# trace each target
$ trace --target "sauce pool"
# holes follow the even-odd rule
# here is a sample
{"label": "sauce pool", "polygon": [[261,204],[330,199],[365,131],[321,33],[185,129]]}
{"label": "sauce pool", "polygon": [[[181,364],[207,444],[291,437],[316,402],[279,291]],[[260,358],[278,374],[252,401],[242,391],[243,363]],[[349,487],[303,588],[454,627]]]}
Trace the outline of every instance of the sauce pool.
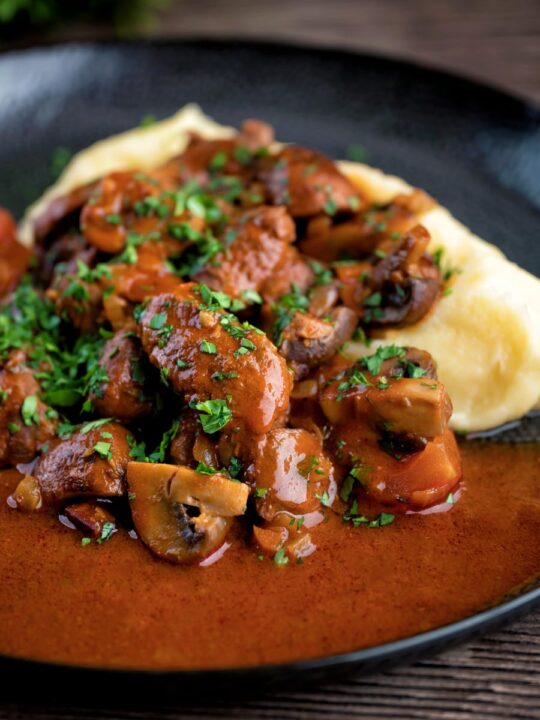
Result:
{"label": "sauce pool", "polygon": [[398,516],[393,524],[380,528],[352,528],[334,514],[316,532],[317,552],[300,565],[277,566],[269,559],[259,560],[256,551],[240,541],[233,542],[220,559],[204,567],[178,567],[157,559],[123,530],[106,543],[81,547],[81,534],[60,525],[54,516],[24,514],[9,508],[6,501],[19,476],[13,471],[0,472],[0,653],[42,660],[107,667],[187,669],[244,666],[300,660],[358,649],[426,631],[482,610],[540,575],[540,453],[537,445],[486,444],[473,442],[461,444],[465,478],[459,501],[447,512]]}

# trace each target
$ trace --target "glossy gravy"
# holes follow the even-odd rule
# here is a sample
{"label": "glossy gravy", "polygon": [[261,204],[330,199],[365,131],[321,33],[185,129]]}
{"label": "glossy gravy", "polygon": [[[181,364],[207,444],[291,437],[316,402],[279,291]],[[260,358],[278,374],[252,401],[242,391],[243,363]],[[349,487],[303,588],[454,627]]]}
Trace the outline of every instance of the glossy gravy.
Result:
{"label": "glossy gravy", "polygon": [[15,485],[17,474],[11,471],[0,472],[0,653],[86,665],[139,668],[211,668],[291,661],[357,649],[425,631],[482,610],[540,574],[540,452],[537,445],[521,446],[468,443],[462,444],[465,483],[459,501],[447,512],[402,516],[391,525],[379,529],[352,528],[333,515],[317,534],[318,551],[301,565],[276,566],[270,559],[261,560],[244,542],[233,543],[220,560],[205,568],[173,566],[153,557],[142,544],[120,531],[107,544],[81,547],[79,533],[59,526],[56,517],[28,515],[9,509],[5,500]]}

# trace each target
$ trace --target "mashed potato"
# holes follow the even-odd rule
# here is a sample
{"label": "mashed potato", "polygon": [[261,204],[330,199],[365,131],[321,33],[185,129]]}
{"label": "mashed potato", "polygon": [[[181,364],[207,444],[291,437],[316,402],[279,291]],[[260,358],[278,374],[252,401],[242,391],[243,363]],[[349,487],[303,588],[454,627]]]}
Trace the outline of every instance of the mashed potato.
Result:
{"label": "mashed potato", "polygon": [[[444,262],[460,269],[452,281],[452,292],[439,301],[429,315],[417,325],[380,332],[374,345],[389,343],[415,346],[429,351],[438,363],[439,377],[446,386],[454,405],[453,428],[465,431],[485,430],[520,417],[539,404],[540,395],[540,280],[508,261],[498,249],[474,235],[441,206],[436,206],[421,215],[421,221],[432,235],[431,250],[442,248]],[[20,226],[20,238],[27,246],[33,243],[33,221],[54,198],[82,185],[89,183],[114,170],[151,169],[182,151],[187,144],[189,131],[194,131],[209,138],[230,137],[235,129],[219,125],[204,115],[196,105],[188,105],[173,116],[148,128],[138,128],[99,142],[75,156],[58,181],[27,213]],[[340,168],[373,202],[388,202],[396,195],[413,189],[406,182],[363,164],[341,162]],[[352,344],[349,351],[353,355],[366,353],[366,347]]]}

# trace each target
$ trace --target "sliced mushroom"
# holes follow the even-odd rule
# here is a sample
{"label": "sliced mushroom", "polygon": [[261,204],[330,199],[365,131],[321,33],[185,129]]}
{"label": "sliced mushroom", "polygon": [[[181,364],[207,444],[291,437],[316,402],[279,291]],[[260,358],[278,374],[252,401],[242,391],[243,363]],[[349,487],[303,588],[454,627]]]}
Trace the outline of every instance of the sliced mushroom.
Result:
{"label": "sliced mushroom", "polygon": [[328,320],[320,319],[309,313],[297,312],[283,334],[283,341],[280,347],[280,351],[292,364],[298,378],[303,377],[308,369],[315,367],[329,360],[343,343],[350,339],[357,325],[357,318],[355,313],[348,308],[341,306],[331,311]]}
{"label": "sliced mushroom", "polygon": [[372,355],[359,358],[354,364],[342,366],[336,374],[336,366],[328,366],[328,373],[332,371],[332,376],[322,376],[320,384],[319,401],[326,418],[334,425],[347,424],[353,418],[363,426],[375,429],[384,439],[398,444],[403,451],[415,452],[424,448],[427,440],[440,435],[445,431],[452,411],[451,401],[443,385],[436,380],[436,366],[429,353],[417,349],[390,346],[378,348]]}
{"label": "sliced mushroom", "polygon": [[[370,388],[365,394],[365,399],[374,415],[377,424],[394,433],[400,434],[404,433],[427,438],[432,438],[442,434],[445,430],[452,411],[452,405],[443,385],[436,381],[427,383],[416,379],[401,379],[389,384],[387,389]],[[363,403],[363,397],[359,396],[358,402]],[[360,412],[364,410],[359,408]]]}
{"label": "sliced mushroom", "polygon": [[428,231],[421,225],[417,225],[404,235],[397,244],[381,252],[381,256],[375,256],[369,261],[364,261],[351,266],[342,266],[337,268],[337,275],[341,282],[340,294],[343,302],[349,307],[357,311],[362,323],[376,327],[392,325],[407,325],[416,323],[425,316],[439,295],[442,284],[440,272],[434,260],[426,251],[430,238]]}
{"label": "sliced mushroom", "polygon": [[25,475],[18,484],[12,496],[19,510],[26,512],[33,512],[42,508],[42,497],[40,488],[36,478],[31,475]]}
{"label": "sliced mushroom", "polygon": [[184,563],[204,558],[222,544],[232,524],[232,518],[244,514],[249,492],[245,484],[233,481],[218,473],[211,475],[199,473],[187,467],[171,465],[129,462],[127,476],[134,524],[143,541],[157,555],[174,563]]}

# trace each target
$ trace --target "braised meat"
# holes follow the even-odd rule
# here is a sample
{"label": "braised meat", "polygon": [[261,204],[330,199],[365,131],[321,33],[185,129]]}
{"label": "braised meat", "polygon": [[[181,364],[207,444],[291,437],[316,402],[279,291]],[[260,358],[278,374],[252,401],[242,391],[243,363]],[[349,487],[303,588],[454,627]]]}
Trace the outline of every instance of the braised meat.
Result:
{"label": "braised meat", "polygon": [[[133,529],[154,555],[174,563],[213,563],[232,544],[246,540],[279,565],[303,561],[316,549],[319,526],[336,512],[353,525],[384,526],[397,512],[419,510],[445,501],[461,478],[460,454],[448,425],[452,407],[430,355],[420,349],[378,346],[376,328],[420,323],[442,294],[448,273],[440,269],[440,254],[430,252],[430,234],[420,223],[433,201],[420,190],[397,196],[384,205],[370,203],[333,161],[315,150],[274,144],[273,128],[258,120],[247,120],[238,133],[212,140],[192,134],[183,152],[152,171],[117,171],[52,201],[34,224],[37,249],[29,269],[29,252],[18,243],[13,219],[0,210],[0,347],[0,465],[17,466],[20,473],[9,502],[23,512],[48,511],[83,533],[82,544],[101,544],[113,534]],[[358,504],[371,510],[386,508],[377,518],[362,516]],[[360,358],[358,341],[375,344]]]}

